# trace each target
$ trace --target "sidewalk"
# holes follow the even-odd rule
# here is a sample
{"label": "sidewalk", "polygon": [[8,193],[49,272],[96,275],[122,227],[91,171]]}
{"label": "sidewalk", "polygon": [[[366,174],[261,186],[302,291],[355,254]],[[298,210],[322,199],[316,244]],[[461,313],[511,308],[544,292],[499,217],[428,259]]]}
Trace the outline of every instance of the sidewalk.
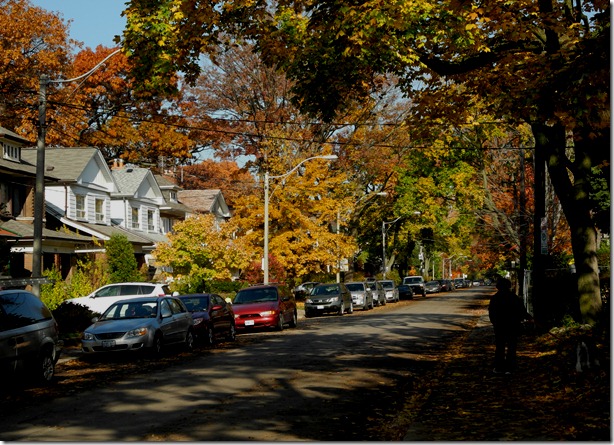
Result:
{"label": "sidewalk", "polygon": [[492,364],[494,356],[494,332],[488,318],[487,310],[483,309],[475,326],[431,379],[430,394],[411,416],[413,420],[406,432],[403,441],[516,441],[611,440],[610,423],[610,382],[609,349],[603,352],[608,355],[599,368],[581,373],[575,372],[575,357],[573,344],[577,344],[577,338],[555,337],[547,333],[543,335],[521,335],[518,348],[518,371],[511,375],[493,375]]}

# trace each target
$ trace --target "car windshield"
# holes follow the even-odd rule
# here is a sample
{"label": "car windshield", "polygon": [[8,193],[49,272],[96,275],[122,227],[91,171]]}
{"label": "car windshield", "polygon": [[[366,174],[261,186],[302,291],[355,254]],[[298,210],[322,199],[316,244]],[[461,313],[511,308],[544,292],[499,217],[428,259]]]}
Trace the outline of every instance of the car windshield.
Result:
{"label": "car windshield", "polygon": [[277,301],[277,290],[273,288],[267,288],[265,289],[245,289],[238,292],[234,300],[233,299],[233,304],[241,304],[272,301]]}
{"label": "car windshield", "polygon": [[380,282],[383,288],[390,289],[394,288],[394,282],[392,281],[382,281]]}
{"label": "car windshield", "polygon": [[339,286],[337,285],[325,285],[323,286],[317,286],[313,288],[311,295],[331,295],[338,294],[339,292]]}
{"label": "car windshield", "polygon": [[209,297],[202,296],[202,297],[181,298],[187,309],[191,312],[203,312],[207,311],[209,307],[210,301]]}
{"label": "car windshield", "polygon": [[364,284],[360,283],[347,283],[346,286],[350,291],[364,291],[365,289]]}
{"label": "car windshield", "polygon": [[411,277],[406,279],[406,283],[419,283],[423,280],[419,277]]}
{"label": "car windshield", "polygon": [[147,318],[156,316],[158,303],[157,301],[146,301],[144,302],[129,302],[117,303],[110,306],[100,318],[99,321],[106,320],[128,319],[137,318]]}
{"label": "car windshield", "polygon": [[429,285],[439,285],[439,282],[437,281],[430,281],[425,284]]}

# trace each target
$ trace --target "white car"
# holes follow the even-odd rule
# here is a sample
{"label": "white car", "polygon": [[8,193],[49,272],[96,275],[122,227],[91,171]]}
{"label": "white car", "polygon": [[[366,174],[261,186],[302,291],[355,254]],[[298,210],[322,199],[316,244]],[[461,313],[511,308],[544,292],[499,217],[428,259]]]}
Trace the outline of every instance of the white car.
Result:
{"label": "white car", "polygon": [[115,283],[104,286],[98,289],[87,296],[66,300],[66,303],[71,303],[83,305],[93,311],[101,314],[114,303],[121,300],[132,298],[151,296],[158,296],[171,295],[170,288],[166,284],[138,282],[130,282],[126,283]]}

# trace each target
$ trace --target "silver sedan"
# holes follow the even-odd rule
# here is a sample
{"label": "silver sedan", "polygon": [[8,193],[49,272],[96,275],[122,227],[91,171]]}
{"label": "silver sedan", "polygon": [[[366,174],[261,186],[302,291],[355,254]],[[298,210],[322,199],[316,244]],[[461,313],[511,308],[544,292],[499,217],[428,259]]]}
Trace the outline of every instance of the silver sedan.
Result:
{"label": "silver sedan", "polygon": [[175,297],[166,296],[164,297],[151,297],[135,298],[119,301],[110,306],[100,318],[93,318],[93,324],[84,331],[82,338],[82,350],[87,354],[110,352],[149,350],[157,355],[165,344],[183,343],[188,350],[192,350],[194,341],[193,326],[193,317],[181,300]]}

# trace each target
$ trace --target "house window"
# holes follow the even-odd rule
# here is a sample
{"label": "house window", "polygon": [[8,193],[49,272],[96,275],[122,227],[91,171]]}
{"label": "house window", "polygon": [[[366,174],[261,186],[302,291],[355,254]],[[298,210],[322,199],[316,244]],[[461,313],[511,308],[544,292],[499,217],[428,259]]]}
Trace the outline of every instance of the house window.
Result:
{"label": "house window", "polygon": [[3,158],[18,162],[20,161],[20,151],[21,151],[19,147],[11,145],[7,143],[2,143],[3,149]]}
{"label": "house window", "polygon": [[132,207],[131,211],[132,221],[132,228],[136,229],[140,228],[139,219],[139,209],[135,207]]}
{"label": "house window", "polygon": [[75,196],[76,200],[76,218],[79,219],[85,219],[86,217],[86,208],[85,201],[86,203],[85,196],[83,195],[77,195]]}
{"label": "house window", "polygon": [[155,231],[154,218],[154,211],[152,210],[148,210],[147,213],[147,223],[148,231]]}
{"label": "house window", "polygon": [[104,203],[105,203],[104,199],[96,198],[95,203],[95,208],[96,222],[104,222],[105,220]]}
{"label": "house window", "polygon": [[170,197],[171,201],[176,202],[177,202],[177,192],[175,191],[170,191]]}

